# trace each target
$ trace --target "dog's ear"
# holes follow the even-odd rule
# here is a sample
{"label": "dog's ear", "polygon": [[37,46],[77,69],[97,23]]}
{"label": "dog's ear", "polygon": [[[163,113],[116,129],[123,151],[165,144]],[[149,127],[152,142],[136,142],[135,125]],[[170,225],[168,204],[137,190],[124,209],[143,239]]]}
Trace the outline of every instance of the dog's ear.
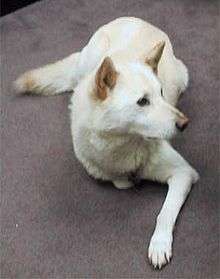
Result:
{"label": "dog's ear", "polygon": [[106,99],[109,90],[113,89],[116,83],[117,77],[118,74],[110,57],[106,57],[103,61],[96,74],[95,81],[96,89],[96,94],[98,98],[102,100]]}
{"label": "dog's ear", "polygon": [[157,68],[160,60],[163,53],[163,52],[165,45],[165,41],[161,41],[149,52],[145,61],[145,63],[146,63],[152,68],[155,73],[157,73]]}

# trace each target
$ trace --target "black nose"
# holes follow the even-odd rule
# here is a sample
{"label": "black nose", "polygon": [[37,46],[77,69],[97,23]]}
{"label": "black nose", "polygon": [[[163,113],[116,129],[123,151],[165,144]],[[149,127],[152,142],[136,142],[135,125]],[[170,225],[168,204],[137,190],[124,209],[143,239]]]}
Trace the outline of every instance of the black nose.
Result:
{"label": "black nose", "polygon": [[184,116],[185,117],[180,117],[176,122],[176,128],[180,131],[182,132],[182,130],[183,132],[188,125],[189,121],[189,120],[188,118]]}

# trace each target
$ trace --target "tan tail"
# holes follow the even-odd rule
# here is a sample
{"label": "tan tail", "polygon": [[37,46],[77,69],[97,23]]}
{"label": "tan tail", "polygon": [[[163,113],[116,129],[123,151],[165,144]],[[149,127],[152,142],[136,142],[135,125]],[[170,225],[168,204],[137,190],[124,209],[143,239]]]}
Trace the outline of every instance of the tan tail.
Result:
{"label": "tan tail", "polygon": [[79,58],[80,52],[71,55],[63,59],[52,64],[47,65],[39,68],[28,71],[21,75],[14,83],[15,90],[19,93],[30,93],[42,95],[54,95],[59,94],[63,92],[72,90],[76,86],[77,82],[77,66]]}

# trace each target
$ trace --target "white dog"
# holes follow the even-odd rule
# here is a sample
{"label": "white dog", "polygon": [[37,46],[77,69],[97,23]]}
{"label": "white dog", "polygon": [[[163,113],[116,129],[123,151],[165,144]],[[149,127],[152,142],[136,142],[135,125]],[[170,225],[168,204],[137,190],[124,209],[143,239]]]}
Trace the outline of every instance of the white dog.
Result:
{"label": "white dog", "polygon": [[179,60],[174,55],[171,43],[167,35],[159,29],[140,19],[130,17],[117,19],[101,27],[92,37],[87,45],[79,52],[73,54],[62,60],[38,69],[32,70],[22,75],[15,83],[16,89],[20,92],[32,92],[36,94],[53,95],[75,89],[70,103],[71,117],[71,126],[74,148],[76,156],[92,177],[111,181],[118,189],[125,189],[131,187],[132,183],[129,179],[131,173],[135,173],[139,178],[168,183],[169,187],[168,193],[162,209],[157,218],[156,227],[150,242],[148,253],[149,259],[153,266],[160,268],[171,260],[172,252],[173,230],[179,212],[191,188],[191,185],[197,181],[198,174],[171,146],[168,140],[178,132],[184,130],[188,123],[188,118],[175,107],[180,94],[185,90],[188,82],[188,73],[185,65]]}

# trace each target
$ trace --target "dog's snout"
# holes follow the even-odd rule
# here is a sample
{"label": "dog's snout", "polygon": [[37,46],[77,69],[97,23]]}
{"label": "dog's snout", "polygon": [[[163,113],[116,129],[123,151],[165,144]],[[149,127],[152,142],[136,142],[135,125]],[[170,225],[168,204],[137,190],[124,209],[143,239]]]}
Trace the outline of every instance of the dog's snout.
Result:
{"label": "dog's snout", "polygon": [[181,116],[183,117],[179,117],[176,122],[176,128],[180,131],[182,132],[182,130],[183,132],[188,125],[189,121],[189,119],[185,116]]}

